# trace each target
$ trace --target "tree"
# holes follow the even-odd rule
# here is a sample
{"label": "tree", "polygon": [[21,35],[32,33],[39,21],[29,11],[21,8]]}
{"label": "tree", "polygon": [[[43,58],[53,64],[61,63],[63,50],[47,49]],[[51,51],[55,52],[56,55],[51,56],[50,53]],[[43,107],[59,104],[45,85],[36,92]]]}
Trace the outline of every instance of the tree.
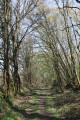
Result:
{"label": "tree", "polygon": [[79,0],[76,0],[79,4],[80,2]]}
{"label": "tree", "polygon": [[[62,85],[64,80],[67,86],[71,85],[70,86],[74,88],[75,88],[79,87],[79,83],[77,71],[76,66],[76,60],[78,60],[75,55],[76,55],[76,49],[74,39],[73,40],[72,35],[75,36],[73,29],[73,24],[71,18],[69,16],[69,12],[71,16],[71,14],[66,7],[65,9],[64,6],[64,1],[63,4],[63,8],[61,11],[60,8],[57,1],[56,2],[58,8],[55,15],[51,16],[51,19],[50,16],[51,12],[47,10],[43,9],[45,8],[44,6],[41,12],[40,10],[40,14],[43,13],[43,15],[37,24],[38,28],[37,26],[35,30],[37,32],[37,36],[35,33],[35,38],[43,42],[41,43],[44,44],[48,47],[45,47],[45,49],[49,51],[50,54],[51,52],[53,57],[52,60],[54,68],[57,78],[61,91],[63,91],[62,89],[63,85]],[[60,25],[61,22],[65,23],[62,26],[58,26],[58,24]],[[59,17],[61,18],[60,22],[58,18]],[[56,19],[56,15],[58,16]],[[73,21],[75,21],[74,18]],[[65,3],[67,4],[66,1]],[[71,25],[72,27],[69,26]]]}
{"label": "tree", "polygon": [[[8,1],[4,0],[5,1],[1,1],[1,10],[2,10],[0,14],[1,14],[1,37],[0,35],[1,41],[1,45],[2,43],[1,47],[2,53],[1,51],[2,56],[1,60],[1,64],[3,64],[4,84],[3,88],[4,90],[4,97],[7,99],[9,95],[10,91],[10,85],[11,79],[13,79],[14,87],[14,92],[16,95],[19,91],[20,93],[20,80],[18,66],[18,60],[19,56],[18,56],[21,43],[22,43],[27,33],[30,32],[31,26],[33,26],[34,25],[36,21],[32,22],[34,23],[28,24],[27,25],[27,26],[24,32],[23,31],[23,34],[21,30],[24,25],[23,22],[25,22],[25,18],[28,22],[29,21],[28,17],[32,11],[36,8],[38,0],[34,1],[28,0],[30,1],[25,1],[25,0],[22,2],[20,0],[17,0],[15,6],[12,5],[12,0]],[[21,5],[23,2],[24,6],[21,7]],[[10,72],[10,70],[12,70],[13,68],[13,73]],[[12,77],[14,78],[9,78]],[[22,24],[22,28],[21,26]]]}

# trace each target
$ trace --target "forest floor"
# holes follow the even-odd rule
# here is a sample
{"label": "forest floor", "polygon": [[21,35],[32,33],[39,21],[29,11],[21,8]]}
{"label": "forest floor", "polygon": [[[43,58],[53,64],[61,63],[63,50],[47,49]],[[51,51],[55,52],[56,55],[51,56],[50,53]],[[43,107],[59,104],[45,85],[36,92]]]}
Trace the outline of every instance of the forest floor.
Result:
{"label": "forest floor", "polygon": [[[22,91],[20,95],[16,96],[14,99],[12,98],[9,100],[4,104],[4,100],[0,101],[1,102],[0,107],[0,120],[80,120],[80,92],[73,93],[75,92],[72,91],[65,91],[64,93],[56,94],[52,94],[51,90],[50,89],[42,88],[38,89],[34,89],[33,92],[27,92],[25,87],[24,91]],[[2,99],[1,97],[0,100]]]}

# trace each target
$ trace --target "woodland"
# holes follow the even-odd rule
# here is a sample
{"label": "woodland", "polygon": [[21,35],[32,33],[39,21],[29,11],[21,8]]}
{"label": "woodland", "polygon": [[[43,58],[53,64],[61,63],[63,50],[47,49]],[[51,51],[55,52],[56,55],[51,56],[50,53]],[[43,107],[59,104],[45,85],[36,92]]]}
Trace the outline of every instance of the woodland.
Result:
{"label": "woodland", "polygon": [[0,120],[57,120],[80,120],[80,0],[0,0]]}

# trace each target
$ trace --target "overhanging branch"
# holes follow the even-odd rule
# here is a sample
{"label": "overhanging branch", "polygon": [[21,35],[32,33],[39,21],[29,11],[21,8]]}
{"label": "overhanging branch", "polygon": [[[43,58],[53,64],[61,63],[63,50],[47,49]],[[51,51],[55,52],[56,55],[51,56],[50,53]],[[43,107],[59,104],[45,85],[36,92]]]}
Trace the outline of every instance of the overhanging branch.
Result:
{"label": "overhanging branch", "polygon": [[76,2],[80,3],[80,0],[76,0]]}

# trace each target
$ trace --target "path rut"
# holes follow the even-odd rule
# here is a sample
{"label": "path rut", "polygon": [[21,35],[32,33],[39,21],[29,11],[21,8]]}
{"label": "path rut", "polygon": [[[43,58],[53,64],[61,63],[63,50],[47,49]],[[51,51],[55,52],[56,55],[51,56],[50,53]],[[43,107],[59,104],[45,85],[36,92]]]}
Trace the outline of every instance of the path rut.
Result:
{"label": "path rut", "polygon": [[[49,89],[41,88],[43,89],[32,90],[35,91],[31,94],[30,92],[30,95],[29,95],[22,97],[22,102],[23,100],[24,104],[20,104],[20,103],[18,104],[22,106],[20,106],[21,108],[22,109],[18,111],[22,112],[23,117],[21,118],[24,120],[62,120],[54,117],[53,117],[52,113],[47,111],[46,108],[47,107],[48,107],[46,103],[46,100],[50,97],[48,96],[52,96],[50,94],[50,90]],[[29,100],[26,100],[27,97],[29,97]]]}

